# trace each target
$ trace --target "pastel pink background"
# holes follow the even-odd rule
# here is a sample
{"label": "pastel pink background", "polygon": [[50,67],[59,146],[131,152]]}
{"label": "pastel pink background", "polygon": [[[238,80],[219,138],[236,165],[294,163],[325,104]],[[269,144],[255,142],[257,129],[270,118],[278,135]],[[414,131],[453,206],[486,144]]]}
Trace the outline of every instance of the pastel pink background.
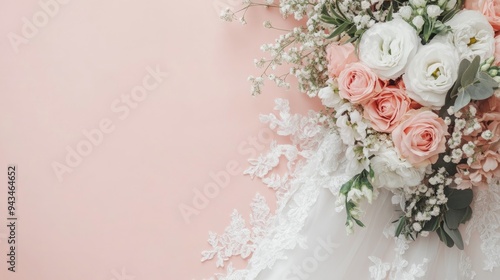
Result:
{"label": "pastel pink background", "polygon": [[[243,168],[250,153],[237,149],[241,146],[248,148],[248,140],[265,127],[257,121],[259,113],[271,113],[275,97],[288,97],[298,112],[309,108],[313,102],[302,94],[268,87],[264,95],[255,98],[250,96],[247,75],[261,73],[252,65],[253,58],[261,57],[260,44],[272,41],[279,33],[267,30],[261,24],[266,18],[280,18],[266,9],[257,9],[247,14],[248,26],[225,23],[218,19],[217,6],[225,0],[166,1],[162,0],[73,0],[66,4],[16,52],[8,39],[10,31],[21,35],[24,17],[30,19],[42,9],[37,0],[0,0],[0,163],[0,280],[119,280],[123,269],[136,280],[193,279],[209,278],[216,271],[214,262],[200,263],[201,251],[208,248],[208,231],[222,232],[229,221],[230,212],[236,208],[247,218],[251,200],[257,191],[273,202],[274,195],[258,182],[241,175],[231,176],[229,184],[187,223],[179,212],[179,204],[191,205],[195,189],[201,189],[212,180],[210,173],[225,170],[228,162],[236,162]],[[17,215],[19,219],[17,231],[17,273],[8,272],[6,260],[7,164],[15,164],[18,168]],[[64,174],[60,183],[52,168],[53,162],[65,163],[68,146],[73,149],[86,138],[81,131],[97,129],[102,119],[109,119],[115,127],[71,173]],[[109,107],[123,95],[129,95],[133,87],[140,85],[147,74],[146,68],[158,66],[170,75],[122,120]],[[265,151],[254,147],[253,152]]]}

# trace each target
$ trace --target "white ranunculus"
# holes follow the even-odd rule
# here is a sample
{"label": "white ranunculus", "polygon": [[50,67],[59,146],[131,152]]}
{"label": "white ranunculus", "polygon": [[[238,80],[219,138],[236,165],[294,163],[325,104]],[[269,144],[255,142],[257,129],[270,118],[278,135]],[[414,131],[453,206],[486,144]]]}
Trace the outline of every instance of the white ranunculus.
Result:
{"label": "white ranunculus", "polygon": [[425,106],[429,106],[433,108],[437,109],[443,106],[445,102],[447,92],[452,87],[458,76],[458,68],[460,62],[458,54],[453,46],[449,44],[438,42],[432,42],[420,48],[409,64],[407,71],[403,76],[403,80],[407,89],[407,93],[410,98]]}
{"label": "white ranunculus", "polygon": [[407,187],[411,187],[419,185],[423,179],[425,174],[425,168],[415,168],[407,161],[400,159],[395,148],[383,146],[374,157],[370,161],[375,174],[374,182],[374,186],[380,188],[393,189]]}
{"label": "white ranunculus", "polygon": [[477,11],[469,10],[463,10],[455,15],[453,18],[445,23],[451,27],[452,31],[446,34],[436,36],[433,41],[449,42],[455,46],[460,56],[460,60],[464,59],[472,60],[474,57],[479,55],[482,61],[483,61],[493,56],[495,49],[494,33],[493,29],[484,15]]}
{"label": "white ranunculus", "polygon": [[388,22],[376,23],[364,33],[359,44],[359,57],[362,62],[376,73],[380,78],[387,79],[396,79],[404,73],[409,60],[416,52],[420,44],[420,40],[414,28],[402,19],[396,18]]}

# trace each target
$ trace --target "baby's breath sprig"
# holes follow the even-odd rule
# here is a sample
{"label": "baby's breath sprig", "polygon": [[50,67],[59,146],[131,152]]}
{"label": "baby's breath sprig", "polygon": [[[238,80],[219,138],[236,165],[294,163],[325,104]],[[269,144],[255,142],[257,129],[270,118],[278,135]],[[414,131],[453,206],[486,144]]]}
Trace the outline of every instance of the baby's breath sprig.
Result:
{"label": "baby's breath sprig", "polygon": [[[316,96],[328,79],[326,71],[327,65],[325,48],[326,44],[325,28],[319,18],[320,11],[326,0],[285,0],[279,1],[279,5],[271,0],[260,2],[243,0],[244,7],[234,12],[228,8],[222,12],[221,18],[227,21],[238,20],[243,23],[247,23],[244,16],[248,8],[259,6],[269,8],[278,8],[283,18],[293,17],[296,21],[301,21],[301,25],[290,30],[277,27],[268,20],[263,23],[264,27],[281,31],[285,33],[278,37],[274,43],[262,45],[261,50],[269,54],[268,57],[254,60],[256,67],[264,69],[260,76],[255,77],[251,76],[247,79],[251,82],[251,95],[261,94],[265,79],[271,81],[279,87],[290,88],[289,78],[293,75],[297,79],[299,90],[306,93],[310,96]],[[280,70],[279,65],[290,65],[290,69],[283,73],[274,73]],[[302,19],[307,19],[304,24]]]}
{"label": "baby's breath sprig", "polygon": [[249,9],[254,7],[277,8],[280,6],[275,4],[274,5],[274,0],[267,0],[263,2],[260,2],[248,0],[242,0],[242,4],[243,6],[239,9],[235,11],[231,8],[227,7],[221,11],[220,16],[221,19],[230,22],[236,20],[243,24],[247,24],[245,17],[246,14]]}
{"label": "baby's breath sprig", "polygon": [[454,183],[452,179],[444,168],[439,168],[435,173],[429,174],[422,184],[416,187],[408,188],[404,191],[405,197],[403,213],[397,221],[395,236],[403,235],[407,238],[415,239],[419,235],[426,236],[431,232],[435,231],[438,235],[441,241],[449,247],[456,246],[463,251],[464,245],[462,237],[458,227],[466,222],[470,219],[472,212],[471,204],[473,196],[472,190],[459,190],[454,188]]}

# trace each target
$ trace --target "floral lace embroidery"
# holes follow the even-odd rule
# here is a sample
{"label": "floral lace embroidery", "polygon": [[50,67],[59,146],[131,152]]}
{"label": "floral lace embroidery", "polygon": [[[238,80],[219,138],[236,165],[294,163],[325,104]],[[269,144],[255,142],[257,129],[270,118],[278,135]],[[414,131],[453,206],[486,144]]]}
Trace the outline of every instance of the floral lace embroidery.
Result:
{"label": "floral lace embroidery", "polygon": [[[305,237],[300,234],[311,206],[315,203],[321,187],[330,189],[334,195],[338,194],[340,186],[349,179],[343,174],[345,148],[341,143],[338,133],[317,113],[311,111],[307,116],[291,115],[288,100],[277,99],[275,109],[279,111],[278,116],[273,114],[261,116],[261,121],[267,124],[281,136],[288,136],[291,140],[292,144],[280,144],[272,142],[268,153],[250,161],[250,167],[244,172],[254,178],[258,178],[276,192],[278,208],[273,215],[264,198],[259,194],[254,198],[250,220],[250,227],[245,227],[245,221],[235,209],[231,216],[231,222],[222,235],[210,232],[208,242],[213,248],[202,252],[202,261],[216,259],[216,267],[223,267],[227,261],[227,274],[215,274],[217,280],[254,280],[262,270],[273,267],[276,261],[287,258],[286,251],[305,244]],[[491,270],[500,265],[500,187],[497,183],[488,190],[479,191],[476,195],[473,207],[474,214],[466,229],[464,239],[467,244],[474,229],[480,233],[482,251],[486,257],[484,269]],[[372,279],[395,279],[412,280],[424,277],[428,260],[424,258],[420,264],[411,264],[403,257],[409,246],[407,241],[395,237],[395,257],[392,263],[386,262],[375,256],[368,257],[375,264],[368,268]],[[475,275],[470,258],[462,251],[460,261],[460,271],[463,279],[474,279]],[[247,269],[233,269],[230,259],[236,255],[245,259],[250,257]],[[273,171],[283,158],[286,158],[287,170],[281,174]]]}
{"label": "floral lace embroidery", "polygon": [[473,207],[473,216],[467,225],[465,237],[465,241],[468,245],[473,231],[477,231],[480,235],[481,243],[481,249],[485,256],[486,257],[483,269],[491,271],[500,265],[500,233],[499,229],[500,225],[500,186],[498,182],[491,185],[488,190],[481,190],[476,193],[476,198]]}

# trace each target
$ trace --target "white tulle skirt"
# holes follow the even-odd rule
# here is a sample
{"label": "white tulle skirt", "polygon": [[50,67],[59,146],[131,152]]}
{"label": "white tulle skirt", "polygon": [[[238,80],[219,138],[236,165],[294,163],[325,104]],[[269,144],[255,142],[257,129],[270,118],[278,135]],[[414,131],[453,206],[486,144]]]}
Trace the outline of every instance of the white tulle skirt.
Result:
{"label": "white tulle skirt", "polygon": [[[346,212],[337,210],[334,202],[336,198],[334,194],[341,182],[346,180],[342,176],[342,164],[333,164],[334,169],[325,172],[324,164],[332,166],[327,154],[332,153],[331,147],[339,140],[336,134],[326,136],[315,158],[310,159],[295,183],[299,185],[279,214],[277,221],[276,231],[272,231],[270,242],[261,242],[260,249],[271,254],[282,254],[277,260],[260,271],[255,278],[260,280],[277,279],[310,279],[314,280],[335,279],[431,279],[453,280],[462,279],[500,279],[500,271],[494,269],[500,259],[498,252],[500,235],[498,215],[499,205],[487,205],[498,202],[498,191],[490,191],[476,194],[475,216],[481,215],[490,210],[488,217],[477,217],[461,229],[466,241],[466,248],[462,251],[455,247],[449,248],[439,240],[437,234],[431,233],[426,237],[420,237],[415,241],[408,241],[403,238],[395,238],[393,221],[399,217],[398,206],[391,203],[392,194],[388,191],[382,191],[372,205],[365,204],[361,207],[365,212],[362,220],[366,224],[364,228],[356,227],[354,234],[347,235],[345,227]],[[303,225],[296,235],[297,245],[279,252],[268,249],[281,243],[291,242],[287,238],[286,223],[293,223],[295,219],[303,219]],[[343,154],[339,153],[334,160],[341,163]],[[253,258],[262,258],[258,248]],[[250,263],[260,264],[258,260],[252,259]],[[309,207],[304,207],[304,201],[309,201]],[[300,213],[306,209],[307,213]]]}

